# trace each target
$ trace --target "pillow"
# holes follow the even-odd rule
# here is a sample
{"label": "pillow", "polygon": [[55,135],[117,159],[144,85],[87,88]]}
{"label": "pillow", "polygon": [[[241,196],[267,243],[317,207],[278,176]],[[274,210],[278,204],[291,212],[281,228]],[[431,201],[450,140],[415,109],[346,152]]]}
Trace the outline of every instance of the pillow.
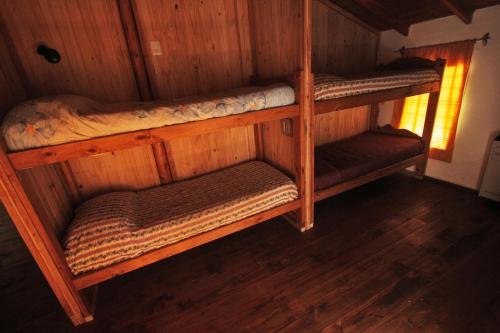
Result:
{"label": "pillow", "polygon": [[435,62],[431,60],[423,58],[415,57],[411,57],[407,58],[400,58],[393,61],[385,65],[381,65],[377,68],[380,70],[394,70],[417,69],[431,69],[435,67]]}

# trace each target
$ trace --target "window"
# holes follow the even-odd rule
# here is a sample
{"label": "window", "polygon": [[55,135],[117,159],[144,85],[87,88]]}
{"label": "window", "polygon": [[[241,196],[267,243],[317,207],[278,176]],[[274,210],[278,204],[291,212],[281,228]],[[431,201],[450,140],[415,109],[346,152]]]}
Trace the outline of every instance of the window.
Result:
{"label": "window", "polygon": [[[438,58],[442,58],[447,60],[446,66],[444,71],[440,95],[436,117],[432,135],[430,157],[444,161],[451,162],[453,150],[453,146],[458,122],[463,92],[474,45],[474,41],[466,41],[447,44],[409,49],[405,49],[404,54],[405,57],[422,57],[434,60]],[[393,125],[400,128],[404,128],[421,135],[423,130],[426,110],[429,94],[423,94],[406,98],[402,101],[395,102],[395,110],[393,120]]]}

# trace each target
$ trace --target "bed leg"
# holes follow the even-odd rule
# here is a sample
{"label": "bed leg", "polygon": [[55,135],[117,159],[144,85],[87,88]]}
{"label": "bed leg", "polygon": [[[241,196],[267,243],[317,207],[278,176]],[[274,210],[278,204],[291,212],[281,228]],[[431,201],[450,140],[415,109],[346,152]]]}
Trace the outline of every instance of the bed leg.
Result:
{"label": "bed leg", "polygon": [[419,177],[424,178],[429,154],[432,135],[439,99],[439,91],[430,93],[428,102],[426,112],[422,137],[425,143],[425,152],[426,158],[422,161],[417,164],[415,173]]}
{"label": "bed leg", "polygon": [[282,216],[288,223],[301,232],[304,232],[313,228],[313,224],[312,223],[307,225],[307,227],[303,224],[301,217],[300,219],[301,214],[300,210],[296,210],[298,211],[291,212],[283,215]]}
{"label": "bed leg", "polygon": [[414,177],[420,180],[423,180],[425,176],[425,172],[427,164],[427,158],[417,164],[416,164],[415,168]]}

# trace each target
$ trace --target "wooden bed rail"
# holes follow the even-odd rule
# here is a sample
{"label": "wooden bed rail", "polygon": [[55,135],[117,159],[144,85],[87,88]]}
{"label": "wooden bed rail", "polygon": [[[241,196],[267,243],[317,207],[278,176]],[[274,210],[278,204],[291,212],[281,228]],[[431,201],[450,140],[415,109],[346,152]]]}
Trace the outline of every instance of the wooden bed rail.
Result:
{"label": "wooden bed rail", "polygon": [[314,114],[318,114],[339,111],[360,106],[377,104],[381,102],[403,98],[428,93],[434,93],[439,92],[446,63],[445,59],[438,58],[434,61],[427,61],[430,63],[421,69],[433,69],[439,74],[441,79],[438,81],[430,82],[408,86],[383,90],[370,93],[336,98],[328,100],[316,101]]}
{"label": "wooden bed rail", "polygon": [[244,229],[269,220],[273,218],[300,208],[302,204],[302,200],[296,200],[289,203],[271,209],[244,219],[215,229],[189,238],[147,253],[137,257],[94,271],[75,276],[73,282],[78,290],[84,289],[112,278],[126,273],[180,253],[223,237]]}
{"label": "wooden bed rail", "polygon": [[441,83],[440,81],[421,84],[384,90],[367,94],[357,95],[338,98],[334,99],[315,102],[315,114],[319,114],[338,111],[355,107],[374,104],[386,101],[428,93],[439,92]]}
{"label": "wooden bed rail", "polygon": [[233,127],[244,126],[275,120],[295,117],[299,115],[299,106],[295,104],[292,105],[257,111],[217,118],[168,126],[159,128],[126,133],[57,145],[15,152],[8,153],[8,157],[16,170],[21,170],[30,168],[41,165],[56,163],[78,158],[97,155],[118,150],[170,140],[177,138],[202,134]]}
{"label": "wooden bed rail", "polygon": [[54,234],[48,231],[48,227],[37,213],[28,196],[17,174],[6,155],[4,149],[0,149],[0,198],[23,240],[63,308],[75,326],[92,320],[93,316],[91,302],[84,293],[77,290],[72,280],[72,275],[67,266],[60,243]]}
{"label": "wooden bed rail", "polygon": [[368,183],[391,174],[405,169],[411,166],[419,164],[427,158],[425,154],[421,154],[406,160],[393,164],[381,169],[373,171],[359,177],[353,179],[315,192],[314,200],[319,201],[341,193],[354,188]]}

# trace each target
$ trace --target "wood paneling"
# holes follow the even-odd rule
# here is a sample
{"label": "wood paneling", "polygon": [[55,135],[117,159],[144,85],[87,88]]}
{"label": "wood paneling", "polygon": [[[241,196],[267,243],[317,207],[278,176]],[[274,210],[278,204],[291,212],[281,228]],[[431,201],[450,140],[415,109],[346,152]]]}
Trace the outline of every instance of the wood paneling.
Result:
{"label": "wood paneling", "polygon": [[253,36],[252,41],[253,45],[255,74],[261,78],[270,78],[293,74],[297,72],[300,68],[300,63],[301,9],[302,1],[294,0],[250,0],[251,21]]}
{"label": "wood paneling", "polygon": [[[2,25],[12,45],[27,79],[28,98],[54,94],[78,94],[109,102],[138,100],[139,96],[116,2],[111,0],[75,0],[61,1],[39,0],[22,0],[20,1],[0,1],[0,8]],[[139,162],[144,155],[148,155],[147,147],[134,150],[139,156],[133,156],[126,152],[113,155],[107,154],[80,162],[71,163],[71,168],[78,183],[82,185],[83,192],[89,195],[91,189],[100,190],[108,186],[112,188],[120,187],[126,179],[133,188],[155,185],[151,181],[153,176],[149,172],[151,166],[147,163],[155,163],[150,159]],[[56,64],[49,63],[36,53],[35,49],[41,42],[61,53],[61,61]],[[96,177],[84,176],[91,169]],[[111,169],[99,169],[110,165]],[[113,165],[107,163],[112,160]],[[102,185],[97,184],[102,180]]]}
{"label": "wood paneling", "polygon": [[159,184],[160,181],[151,145],[143,147],[136,147],[131,149],[121,150],[97,156],[87,157],[69,161],[68,163],[73,171],[74,177],[80,192],[85,199],[104,192],[118,190],[136,190],[151,187]]}
{"label": "wood paneling", "polygon": [[[245,85],[248,81],[251,74],[251,53],[249,40],[248,21],[245,11],[239,12],[239,8],[245,6],[246,1],[222,0],[200,1],[196,0],[176,1],[141,0],[134,2],[136,17],[155,98],[160,99],[169,99],[213,92]],[[161,54],[153,55],[150,42],[158,42],[161,49]]]}
{"label": "wood paneling", "polygon": [[[312,49],[313,73],[331,73],[339,75],[347,75],[370,71],[375,67],[376,62],[378,39],[378,33],[348,15],[341,12],[324,0],[314,0],[313,5],[313,45]],[[338,112],[332,112],[316,116],[315,131],[315,144],[319,145],[331,142],[360,133],[368,129],[369,123],[369,113],[367,107],[359,107]]]}
{"label": "wood paneling", "polygon": [[[265,160],[269,162],[283,171],[285,171],[288,175],[295,176],[295,142],[294,137],[283,135],[281,129],[281,120],[276,121],[267,122],[262,125],[263,140],[264,142],[263,151]],[[296,133],[292,133],[293,135],[297,135]],[[285,121],[291,121],[290,119]]]}
{"label": "wood paneling", "polygon": [[[21,0],[17,1],[0,1],[0,16],[30,82],[29,92],[33,97],[56,94],[80,94],[107,102],[137,100],[138,95],[115,1],[107,0],[75,0],[61,1],[39,0]],[[59,51],[61,55],[61,61],[57,64],[49,63],[36,53],[36,46],[42,43]]]}
{"label": "wood paneling", "polygon": [[[166,1],[149,0],[134,2],[135,14],[155,99],[169,99],[209,93],[247,85],[252,72],[250,35],[247,4],[246,0],[177,1],[171,0]],[[200,136],[178,139],[166,143],[168,157],[174,180],[208,172],[255,158],[255,145],[253,141],[253,126],[249,126],[211,133]],[[161,54],[153,55],[150,42],[159,43]]]}
{"label": "wood paneling", "polygon": [[52,165],[48,166],[43,166],[19,172],[19,177],[24,188],[33,206],[44,223],[44,227],[51,228],[48,231],[53,233],[58,239],[62,238],[68,224],[71,220],[73,212],[73,203],[69,194],[62,174],[57,165]]}
{"label": "wood paneling", "polygon": [[325,1],[319,0],[315,0],[313,3],[313,73],[331,73],[341,75],[355,74],[372,70],[376,64],[378,37],[378,33],[357,22],[332,8]]}
{"label": "wood paneling", "polygon": [[9,51],[6,38],[0,33],[0,110],[0,120],[7,111],[18,103],[26,99],[26,92],[20,78],[18,73],[17,73]]}
{"label": "wood paneling", "polygon": [[252,125],[244,127],[238,127],[205,135],[200,135],[192,137],[188,139],[177,139],[170,141],[170,145],[167,145],[167,155],[172,156],[174,160],[173,165],[171,170],[174,181],[192,177],[198,175],[216,170],[225,167],[234,165],[254,159],[256,155],[255,148],[254,130]]}
{"label": "wood paneling", "polygon": [[357,108],[322,114],[316,116],[315,129],[315,145],[320,145],[332,142],[361,133],[367,130],[369,126],[369,118],[370,114],[369,107],[357,107]]}

